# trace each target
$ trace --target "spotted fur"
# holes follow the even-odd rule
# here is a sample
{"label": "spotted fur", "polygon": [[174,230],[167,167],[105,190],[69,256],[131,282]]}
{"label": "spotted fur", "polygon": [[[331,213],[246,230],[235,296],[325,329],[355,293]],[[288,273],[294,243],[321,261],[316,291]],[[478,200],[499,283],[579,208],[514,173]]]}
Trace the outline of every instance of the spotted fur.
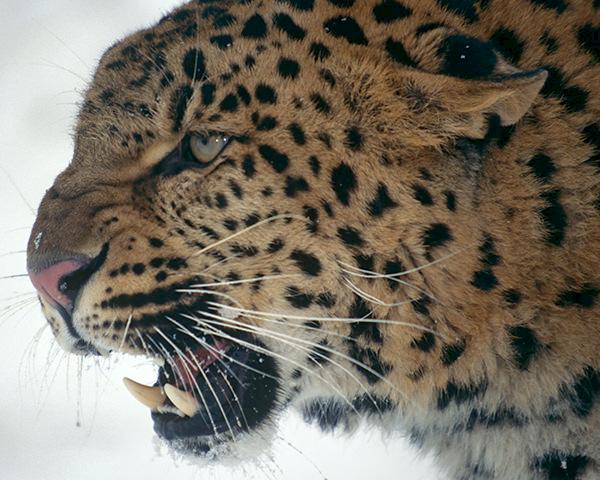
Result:
{"label": "spotted fur", "polygon": [[[102,58],[79,113],[73,162],[56,180],[42,202],[29,247],[29,268],[35,270],[74,255],[101,259],[78,297],[72,322],[65,322],[46,301],[43,308],[60,343],[73,351],[81,343],[144,355],[140,334],[150,336],[156,326],[176,338],[169,316],[184,321],[186,312],[205,312],[210,302],[228,303],[226,294],[247,309],[276,315],[281,321],[267,324],[265,315],[238,317],[242,323],[292,337],[295,347],[270,337],[259,338],[268,350],[290,360],[274,357],[280,379],[271,420],[290,403],[326,430],[352,426],[360,416],[405,430],[417,445],[436,454],[443,469],[454,479],[592,479],[600,477],[600,123],[600,4],[591,0],[222,0],[196,0],[165,16],[158,24],[116,43]],[[226,132],[233,140],[214,168],[203,170],[174,162],[170,154],[189,132]],[[191,285],[230,282],[207,288],[217,293],[185,293]],[[319,380],[321,373],[337,390]]]}

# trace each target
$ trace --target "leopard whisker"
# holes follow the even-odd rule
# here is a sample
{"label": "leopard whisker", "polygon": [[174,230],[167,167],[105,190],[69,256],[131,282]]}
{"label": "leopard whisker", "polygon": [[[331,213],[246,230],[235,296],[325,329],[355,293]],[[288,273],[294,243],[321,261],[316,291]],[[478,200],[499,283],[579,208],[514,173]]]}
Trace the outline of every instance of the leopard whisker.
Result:
{"label": "leopard whisker", "polygon": [[[426,269],[443,262],[451,258],[464,252],[470,248],[477,245],[476,243],[472,243],[457,251],[444,256],[421,266],[412,268],[404,271],[390,274],[384,274],[362,269],[348,263],[338,260],[340,265],[359,272],[365,274],[365,278],[395,278],[408,275]],[[363,275],[356,274],[356,276],[361,276]]]}
{"label": "leopard whisker", "polygon": [[346,277],[344,280],[348,287],[356,294],[368,302],[373,303],[380,306],[389,307],[396,307],[412,303],[412,300],[407,300],[399,302],[393,303],[387,303],[372,295],[362,290],[348,279]]}
{"label": "leopard whisker", "polygon": [[[232,369],[225,363],[221,357],[225,357],[232,361],[236,361],[223,352],[221,352],[206,342],[201,339],[197,339],[202,347],[214,353],[219,364],[223,366],[228,372],[230,376],[234,378],[242,386],[242,382]],[[223,378],[237,403],[246,425],[248,425],[248,423],[244,413],[238,396],[231,384],[228,377],[219,368],[218,370]],[[166,318],[177,326],[181,332],[189,336],[196,338],[189,330],[179,322],[169,317]],[[241,365],[244,366],[241,362],[236,362]],[[236,415],[236,419],[239,423],[239,419]]]}
{"label": "leopard whisker", "polygon": [[[270,350],[263,348],[233,337],[222,332],[217,333],[211,333],[214,335],[220,336],[248,348],[267,355],[273,356],[291,364],[300,369],[307,372],[309,375],[314,376],[331,388],[335,392],[342,397],[347,404],[359,415],[360,415],[356,408],[347,398],[343,393],[330,382],[307,367]],[[205,321],[195,318],[195,319],[199,324],[206,325]],[[206,328],[197,327],[193,328],[206,332]],[[227,328],[228,324],[221,324]],[[222,320],[226,320],[223,317]]]}
{"label": "leopard whisker", "polygon": [[283,274],[279,275],[269,275],[265,276],[239,280],[218,282],[213,283],[197,284],[190,285],[190,289],[178,290],[179,292],[188,293],[194,293],[194,289],[201,288],[213,287],[218,286],[225,286],[259,282],[265,280],[269,280],[287,278],[293,278],[302,277],[302,274]]}
{"label": "leopard whisker", "polygon": [[243,313],[249,313],[274,318],[284,318],[296,320],[316,321],[338,323],[347,323],[351,324],[356,322],[389,325],[394,325],[402,327],[410,328],[421,331],[430,333],[442,339],[447,339],[444,335],[429,328],[424,326],[412,323],[395,320],[364,318],[348,318],[330,317],[304,316],[282,313],[260,312],[262,311],[244,309],[209,301],[208,304],[219,308],[224,308]]}
{"label": "leopard whisker", "polygon": [[[394,390],[398,391],[397,387],[384,377],[365,364],[336,350],[312,341],[297,338],[265,328],[259,327],[255,325],[245,324],[232,319],[228,319],[226,327],[233,328],[230,324],[234,324],[240,326],[240,328],[249,328],[254,332],[282,342],[291,346],[299,348],[312,354],[316,354],[323,358],[327,359],[346,373],[351,376],[352,379],[356,381],[374,403],[377,404],[370,396],[368,390],[349,370],[322,354],[318,353],[319,349],[338,356],[345,360],[350,362],[376,376],[383,381]],[[317,349],[316,353],[305,347],[300,347],[299,342]],[[203,312],[203,315],[207,315],[211,317],[218,317],[221,321],[224,317],[213,315],[207,312]],[[287,338],[288,341],[282,340]]]}
{"label": "leopard whisker", "polygon": [[[188,358],[180,348],[166,336],[158,328],[154,327],[155,331],[161,335],[175,350],[182,361],[182,365],[188,371],[188,379],[192,381],[201,399],[212,425],[215,435],[218,436],[218,434],[215,423],[206,401],[198,383],[197,382],[195,377],[187,365],[194,366]],[[192,354],[192,358],[196,364],[214,398],[216,401],[234,441],[237,439],[231,425],[228,417],[210,381],[204,371]],[[167,316],[165,317],[169,320],[172,320]]]}
{"label": "leopard whisker", "polygon": [[298,215],[288,214],[279,214],[267,218],[241,230],[232,234],[225,238],[217,241],[206,247],[200,250],[191,256],[198,256],[204,254],[204,253],[232,240],[257,228],[278,220],[285,219],[294,219],[303,221],[307,222],[308,220],[304,217]]}

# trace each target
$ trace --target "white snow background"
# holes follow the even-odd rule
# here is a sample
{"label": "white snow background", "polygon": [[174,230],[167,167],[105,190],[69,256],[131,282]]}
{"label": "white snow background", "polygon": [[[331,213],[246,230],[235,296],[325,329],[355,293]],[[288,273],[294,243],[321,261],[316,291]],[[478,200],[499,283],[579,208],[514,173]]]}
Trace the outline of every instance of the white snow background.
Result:
{"label": "white snow background", "polygon": [[19,276],[25,273],[25,247],[38,203],[55,176],[69,163],[73,143],[70,136],[80,95],[102,52],[123,35],[152,23],[180,1],[169,0],[0,0],[0,467],[0,480],[103,480],[136,479],[151,480],[226,479],[345,480],[361,479],[428,480],[440,478],[429,459],[420,457],[402,438],[382,439],[380,433],[363,428],[351,439],[338,435],[323,435],[315,428],[304,425],[298,415],[292,413],[283,420],[280,435],[285,439],[274,446],[271,462],[238,470],[206,468],[175,461],[167,454],[157,453],[149,412],[126,392],[120,380],[125,375],[151,383],[155,370],[139,359],[125,358],[97,365],[92,361],[81,362],[77,357],[68,357],[54,345],[27,277]]}

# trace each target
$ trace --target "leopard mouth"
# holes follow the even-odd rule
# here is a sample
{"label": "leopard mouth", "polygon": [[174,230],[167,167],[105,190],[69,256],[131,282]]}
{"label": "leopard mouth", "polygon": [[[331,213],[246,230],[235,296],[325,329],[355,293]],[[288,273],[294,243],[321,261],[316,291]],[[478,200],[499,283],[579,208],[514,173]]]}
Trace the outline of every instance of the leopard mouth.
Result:
{"label": "leopard mouth", "polygon": [[266,421],[276,410],[279,375],[274,359],[260,342],[248,337],[234,342],[218,340],[208,347],[190,350],[183,356],[165,358],[164,365],[160,367],[156,383],[151,387],[142,385],[129,379],[125,379],[126,386],[139,401],[150,408],[155,430],[158,436],[169,442],[176,443],[179,450],[186,450],[191,453],[204,454],[216,445],[235,440],[237,436],[254,430]]}

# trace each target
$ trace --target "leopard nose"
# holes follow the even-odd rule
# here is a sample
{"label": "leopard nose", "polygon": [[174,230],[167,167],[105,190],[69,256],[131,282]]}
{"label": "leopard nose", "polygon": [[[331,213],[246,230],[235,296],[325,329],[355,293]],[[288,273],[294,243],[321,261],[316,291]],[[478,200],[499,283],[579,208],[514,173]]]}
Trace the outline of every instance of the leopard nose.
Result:
{"label": "leopard nose", "polygon": [[72,313],[74,301],[79,291],[87,281],[91,275],[86,267],[91,262],[85,261],[79,260],[71,260],[61,261],[50,266],[38,272],[30,271],[29,276],[32,283],[36,290],[49,301],[58,306],[62,306],[70,315]]}

